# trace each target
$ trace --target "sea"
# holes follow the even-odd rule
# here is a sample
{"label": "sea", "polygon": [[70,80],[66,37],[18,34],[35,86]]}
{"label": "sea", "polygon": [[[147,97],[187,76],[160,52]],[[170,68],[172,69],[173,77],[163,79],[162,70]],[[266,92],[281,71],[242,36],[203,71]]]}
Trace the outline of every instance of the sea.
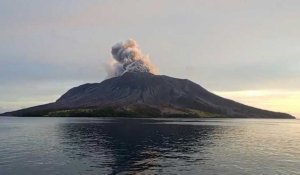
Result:
{"label": "sea", "polygon": [[208,175],[242,175],[287,175],[300,174],[300,120],[272,119],[194,119],[160,118],[147,119],[143,118],[84,118],[42,117],[38,118],[32,117],[0,117],[0,175],[78,175],[133,174],[178,174],[191,175],[195,174]]}

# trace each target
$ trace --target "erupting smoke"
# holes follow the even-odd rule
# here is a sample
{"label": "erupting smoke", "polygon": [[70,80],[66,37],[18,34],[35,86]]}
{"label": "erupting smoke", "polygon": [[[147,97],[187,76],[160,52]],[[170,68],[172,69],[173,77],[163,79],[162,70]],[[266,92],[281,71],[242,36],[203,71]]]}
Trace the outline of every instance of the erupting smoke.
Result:
{"label": "erupting smoke", "polygon": [[156,74],[157,70],[154,65],[150,62],[148,55],[143,55],[137,44],[135,40],[131,39],[130,39],[123,42],[120,42],[116,44],[112,47],[111,53],[114,59],[109,65],[107,69],[108,77],[113,77],[120,76],[127,72],[146,72]]}

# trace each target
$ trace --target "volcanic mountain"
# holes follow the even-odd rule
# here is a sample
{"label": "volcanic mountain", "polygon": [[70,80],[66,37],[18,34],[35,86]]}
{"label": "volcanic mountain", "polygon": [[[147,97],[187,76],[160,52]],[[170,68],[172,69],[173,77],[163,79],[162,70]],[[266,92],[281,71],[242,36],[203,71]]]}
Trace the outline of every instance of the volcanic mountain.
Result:
{"label": "volcanic mountain", "polygon": [[150,73],[136,72],[128,72],[120,76],[104,80],[100,83],[86,84],[72,88],[59,98],[56,102],[2,114],[8,116],[58,116],[109,117],[216,117],[239,118],[295,118],[288,114],[268,111],[244,105],[218,96],[208,91],[199,85],[186,79],[179,79],[161,75],[155,75]]}

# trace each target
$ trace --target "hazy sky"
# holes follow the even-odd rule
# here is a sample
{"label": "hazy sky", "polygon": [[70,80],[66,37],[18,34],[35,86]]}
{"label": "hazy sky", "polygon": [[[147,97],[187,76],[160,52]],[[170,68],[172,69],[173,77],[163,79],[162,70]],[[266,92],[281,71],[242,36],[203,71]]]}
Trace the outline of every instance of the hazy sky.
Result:
{"label": "hazy sky", "polygon": [[111,46],[117,42],[130,38],[136,39],[142,50],[150,55],[152,62],[158,67],[160,74],[189,79],[216,93],[250,105],[277,111],[288,112],[300,117],[300,0],[146,0],[50,0],[0,0],[0,112],[54,101],[62,94],[70,88],[88,82],[101,82],[106,76],[104,65],[111,57],[110,52]]}

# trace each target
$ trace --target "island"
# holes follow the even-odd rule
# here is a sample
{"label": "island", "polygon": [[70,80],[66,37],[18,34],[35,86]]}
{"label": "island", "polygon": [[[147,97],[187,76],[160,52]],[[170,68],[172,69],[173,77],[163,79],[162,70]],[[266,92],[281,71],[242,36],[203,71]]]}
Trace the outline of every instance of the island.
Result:
{"label": "island", "polygon": [[187,79],[180,79],[162,75],[155,75],[148,72],[133,71],[126,72],[120,76],[107,79],[100,83],[86,84],[75,87],[71,89],[64,94],[55,102],[1,114],[3,116],[19,116],[42,117],[134,117],[186,117],[209,118],[261,118],[292,119],[296,118],[290,114],[269,111],[248,106],[216,95],[210,92],[199,85]]}

